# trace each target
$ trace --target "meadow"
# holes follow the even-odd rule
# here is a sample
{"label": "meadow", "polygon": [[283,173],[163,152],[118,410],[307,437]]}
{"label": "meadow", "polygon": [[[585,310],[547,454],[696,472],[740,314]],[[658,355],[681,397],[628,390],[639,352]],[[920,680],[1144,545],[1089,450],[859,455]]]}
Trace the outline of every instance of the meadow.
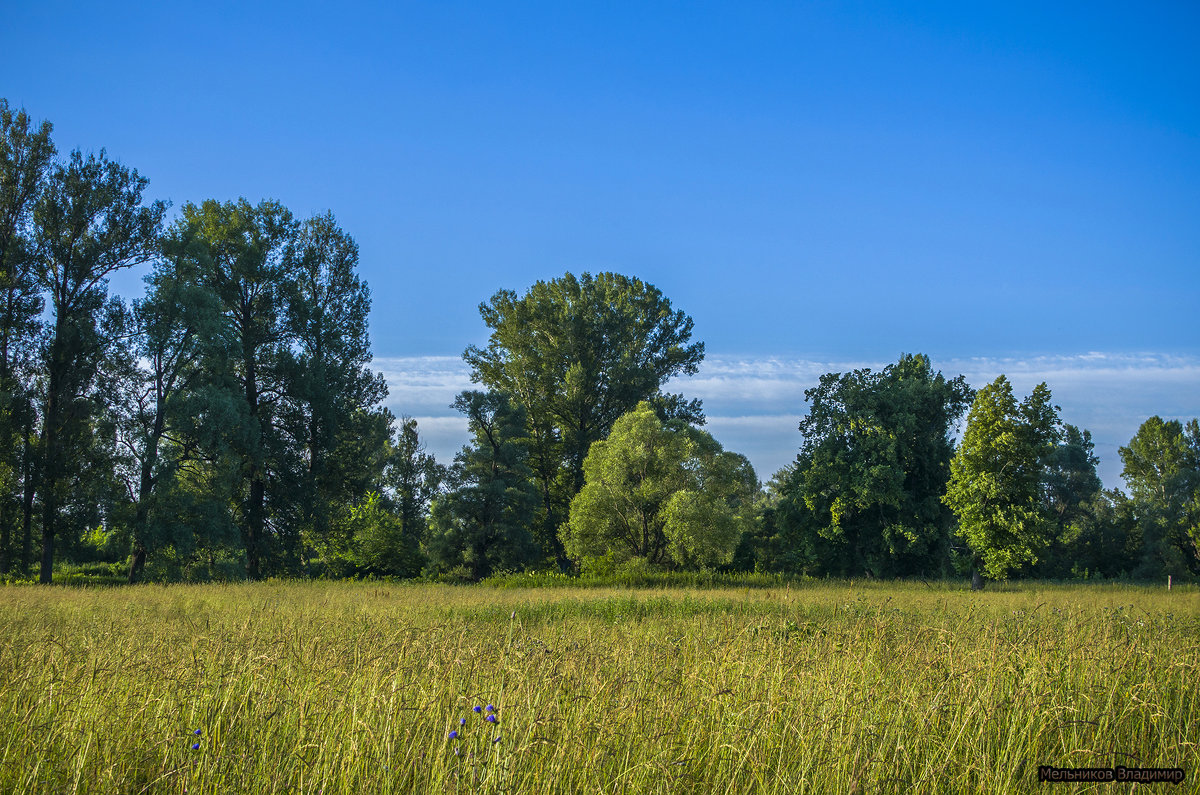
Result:
{"label": "meadow", "polygon": [[[458,792],[978,793],[1040,791],[1037,766],[1183,768],[1185,783],[1141,785],[1139,790],[1196,791],[1200,765],[1200,595],[1196,588],[1015,584],[973,593],[957,583],[815,582],[787,586],[652,589],[303,582],[86,588],[6,586],[0,596],[0,791],[28,793],[357,793]],[[1127,784],[1052,784],[1055,792],[1132,792]]]}

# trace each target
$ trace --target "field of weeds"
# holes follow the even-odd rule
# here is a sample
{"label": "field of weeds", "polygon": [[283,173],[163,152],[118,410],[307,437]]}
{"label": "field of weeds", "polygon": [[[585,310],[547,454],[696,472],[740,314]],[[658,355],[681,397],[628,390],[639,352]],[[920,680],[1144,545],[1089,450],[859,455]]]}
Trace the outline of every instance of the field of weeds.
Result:
{"label": "field of weeds", "polygon": [[[1195,589],[1021,585],[974,593],[947,584],[815,583],[797,587],[634,590],[284,582],[91,589],[12,586],[0,589],[0,771],[1,792],[241,793],[576,792],[981,793],[1039,791],[1038,766],[1182,768],[1188,778],[1174,792],[1195,791],[1200,762],[1200,593]],[[1131,784],[1055,784],[1054,791],[1131,792]]]}

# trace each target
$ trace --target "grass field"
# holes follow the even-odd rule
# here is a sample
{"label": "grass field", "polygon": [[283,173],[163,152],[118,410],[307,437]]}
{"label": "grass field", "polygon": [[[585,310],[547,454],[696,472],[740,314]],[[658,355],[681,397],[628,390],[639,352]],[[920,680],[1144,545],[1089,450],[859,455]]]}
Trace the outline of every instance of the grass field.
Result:
{"label": "grass field", "polygon": [[5,587],[0,601],[0,792],[242,793],[497,792],[915,792],[1132,791],[1132,784],[1038,784],[1037,767],[1183,767],[1185,783],[1144,785],[1136,789],[1181,792],[1200,790],[1200,594],[1196,589],[1020,584],[977,593],[941,584],[815,583],[786,588],[676,590],[544,589],[285,582],[119,588]]}

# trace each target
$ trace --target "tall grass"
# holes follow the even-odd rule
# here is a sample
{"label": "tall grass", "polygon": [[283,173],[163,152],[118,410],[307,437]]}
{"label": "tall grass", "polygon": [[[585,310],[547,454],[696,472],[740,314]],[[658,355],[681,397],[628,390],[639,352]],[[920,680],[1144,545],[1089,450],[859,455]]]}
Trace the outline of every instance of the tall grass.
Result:
{"label": "tall grass", "polygon": [[[1037,765],[1184,767],[1189,790],[1200,773],[1200,597],[1195,588],[1162,591],[1128,587],[1030,586],[978,593],[912,584],[813,583],[779,588],[712,588],[670,591],[590,588],[516,589],[397,584],[269,583],[93,589],[6,587],[0,597],[0,792],[330,793],[341,792],[1015,792],[1038,790]],[[495,705],[496,725],[471,708]],[[1129,786],[1104,784],[1092,788],[1119,793]],[[1077,785],[1056,785],[1056,791],[1090,791]]]}

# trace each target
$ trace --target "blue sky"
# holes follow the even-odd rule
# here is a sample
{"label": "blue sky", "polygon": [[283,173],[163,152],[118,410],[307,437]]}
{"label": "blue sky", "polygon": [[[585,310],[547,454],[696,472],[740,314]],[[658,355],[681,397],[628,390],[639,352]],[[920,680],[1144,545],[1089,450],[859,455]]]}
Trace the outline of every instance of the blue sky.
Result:
{"label": "blue sky", "polygon": [[[59,150],[103,148],[150,179],[150,194],[174,201],[278,198],[302,217],[329,209],[361,246],[361,272],[374,291],[372,334],[380,366],[392,375],[392,409],[423,418],[442,458],[456,447],[448,405],[460,380],[452,358],[487,335],[475,308],[499,288],[519,289],[566,272],[614,270],[649,280],[693,318],[710,360],[699,377],[672,387],[705,398],[718,439],[750,455],[764,478],[796,452],[803,394],[824,367],[881,366],[904,352],[927,352],[947,374],[965,373],[976,386],[1005,371],[1017,385],[1044,372],[1067,420],[1094,429],[1106,484],[1117,485],[1116,449],[1147,415],[1199,416],[1200,298],[1200,7],[1193,3],[469,3],[39,3],[6,6],[0,33],[0,96],[53,123]],[[440,398],[395,367],[405,362],[440,374]],[[112,287],[128,297],[140,291],[140,274],[123,274]]]}

